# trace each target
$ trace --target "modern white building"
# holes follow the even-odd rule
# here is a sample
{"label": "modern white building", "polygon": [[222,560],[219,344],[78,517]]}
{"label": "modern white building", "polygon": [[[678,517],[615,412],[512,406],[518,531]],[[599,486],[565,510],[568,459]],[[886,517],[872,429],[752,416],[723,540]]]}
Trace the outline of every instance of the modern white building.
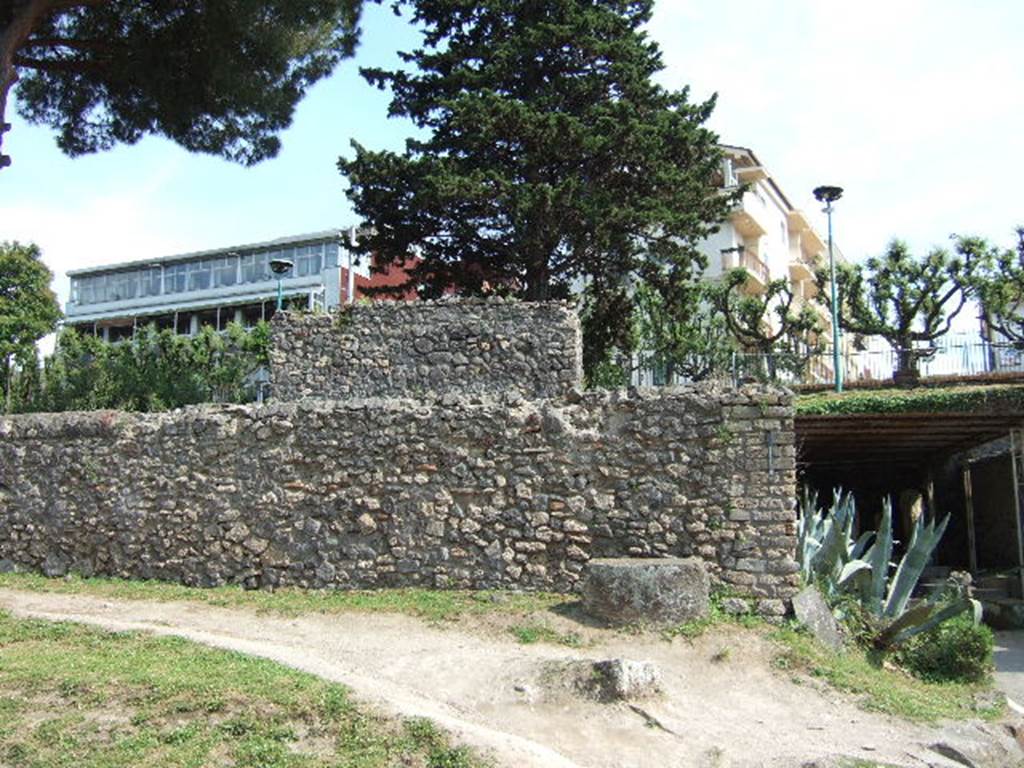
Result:
{"label": "modern white building", "polygon": [[131,336],[135,328],[151,323],[184,334],[195,334],[203,324],[222,330],[232,321],[248,326],[271,316],[276,308],[278,277],[270,271],[270,261],[283,258],[294,264],[280,279],[286,306],[329,309],[353,299],[358,294],[357,283],[369,283],[369,268],[355,264],[347,245],[355,235],[355,228],[325,231],[257,243],[69,271],[71,287],[70,299],[65,309],[66,325],[114,341]]}
{"label": "modern white building", "polygon": [[[741,184],[748,185],[741,200],[715,235],[703,241],[700,247],[708,261],[707,277],[717,277],[736,267],[744,267],[748,273],[747,291],[761,294],[771,280],[787,279],[798,303],[809,302],[820,314],[823,331],[831,334],[831,318],[824,305],[812,300],[816,297],[815,270],[828,264],[827,243],[814,229],[804,213],[794,207],[773,178],[750,149],[725,144],[722,179],[723,187],[730,188]],[[841,260],[841,255],[834,244],[835,257]]]}
{"label": "modern white building", "polygon": [[[724,155],[718,181],[723,190],[733,190],[742,185],[745,191],[717,232],[697,244],[707,263],[705,278],[720,278],[733,269],[741,267],[748,272],[744,290],[752,294],[763,294],[771,281],[784,279],[794,295],[794,312],[807,303],[818,314],[821,338],[830,344],[832,332],[831,316],[825,305],[817,300],[816,270],[828,264],[827,242],[815,230],[804,213],[794,207],[774,178],[751,149],[729,145],[719,145]],[[633,383],[642,385],[665,384],[665,372],[657,366],[634,364]],[[810,362],[810,376],[827,381],[832,375],[832,364],[827,355],[816,355]],[[841,252],[834,246],[836,260],[842,260]],[[771,323],[775,318],[770,311],[766,319]]]}

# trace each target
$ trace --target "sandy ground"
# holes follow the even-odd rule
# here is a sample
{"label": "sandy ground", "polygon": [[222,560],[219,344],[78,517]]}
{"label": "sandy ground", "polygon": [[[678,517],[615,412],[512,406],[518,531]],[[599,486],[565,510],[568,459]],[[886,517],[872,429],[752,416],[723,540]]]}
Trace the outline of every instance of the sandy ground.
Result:
{"label": "sandy ground", "polygon": [[1024,630],[996,632],[994,658],[996,667],[995,678],[996,685],[1019,707],[1024,708]]}
{"label": "sandy ground", "polygon": [[[137,630],[176,635],[213,646],[265,657],[352,687],[358,698],[396,715],[428,717],[452,733],[456,740],[476,747],[502,766],[617,768],[672,766],[703,768],[794,768],[807,764],[831,765],[830,757],[845,756],[903,766],[949,768],[956,765],[927,750],[937,730],[858,710],[852,699],[832,691],[822,692],[809,680],[799,683],[770,667],[770,644],[751,633],[714,632],[692,641],[605,633],[597,646],[575,649],[549,645],[523,645],[483,624],[434,627],[406,616],[357,613],[284,618],[194,604],[114,601],[88,597],[0,590],[0,606],[17,615],[82,622],[116,630]],[[598,704],[573,697],[549,695],[540,679],[552,660],[618,658],[653,661],[662,669],[664,696],[635,704]]]}

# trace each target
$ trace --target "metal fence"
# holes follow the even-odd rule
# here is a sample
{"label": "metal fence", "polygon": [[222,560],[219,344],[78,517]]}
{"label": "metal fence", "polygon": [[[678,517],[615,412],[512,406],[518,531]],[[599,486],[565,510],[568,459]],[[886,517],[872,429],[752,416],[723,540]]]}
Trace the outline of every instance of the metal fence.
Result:
{"label": "metal fence", "polygon": [[[1007,343],[981,341],[977,337],[965,338],[952,337],[934,346],[904,350],[882,347],[848,351],[842,357],[844,381],[850,383],[891,381],[898,370],[909,365],[915,367],[921,380],[943,377],[983,377],[1017,373],[1024,374],[1024,350]],[[791,385],[827,385],[835,383],[832,351],[805,354],[742,352],[727,353],[712,361],[691,359],[671,367],[650,357],[639,356],[634,362],[633,383],[644,386],[660,386],[693,380],[684,372],[694,370],[711,371],[705,377],[729,380],[736,384],[752,381],[771,381]]]}

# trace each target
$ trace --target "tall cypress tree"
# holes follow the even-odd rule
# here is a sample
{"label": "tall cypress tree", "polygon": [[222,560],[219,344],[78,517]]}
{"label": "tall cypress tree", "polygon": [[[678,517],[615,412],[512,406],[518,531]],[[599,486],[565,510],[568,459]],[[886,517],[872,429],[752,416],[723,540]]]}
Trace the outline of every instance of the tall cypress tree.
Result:
{"label": "tall cypress tree", "polygon": [[[392,92],[390,115],[409,118],[422,132],[407,141],[404,152],[373,151],[353,141],[354,158],[338,160],[356,211],[374,231],[359,244],[362,254],[375,253],[380,266],[396,263],[409,269],[409,281],[395,290],[418,289],[423,296],[436,296],[450,288],[471,295],[497,290],[530,300],[567,297],[580,277],[621,297],[623,283],[636,271],[688,276],[704,267],[695,245],[725,217],[730,200],[714,187],[720,161],[716,135],[704,126],[715,102],[690,103],[687,89],[668,91],[651,79],[663,68],[659,50],[642,29],[650,18],[653,0],[408,0],[415,22],[424,29],[424,47],[402,55],[409,68],[396,71],[362,70],[369,83]],[[590,323],[611,340],[608,324],[625,323],[628,306],[597,300],[594,307],[615,306],[614,316]]]}

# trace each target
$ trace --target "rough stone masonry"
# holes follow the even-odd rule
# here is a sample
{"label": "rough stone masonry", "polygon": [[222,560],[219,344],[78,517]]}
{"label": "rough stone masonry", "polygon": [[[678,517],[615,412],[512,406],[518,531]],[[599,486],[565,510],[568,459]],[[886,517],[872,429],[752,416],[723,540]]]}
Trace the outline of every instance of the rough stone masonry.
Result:
{"label": "rough stone masonry", "polygon": [[555,301],[530,304],[502,299],[412,302],[380,302],[346,307],[334,315],[282,313],[274,317],[272,360],[272,386],[276,399],[290,401],[309,397],[343,399],[354,397],[428,397],[434,393],[493,394],[515,391],[528,398],[557,397],[578,386],[582,378],[582,352],[579,320],[572,303]]}
{"label": "rough stone masonry", "polygon": [[[761,600],[760,609],[777,613],[795,590],[794,440],[791,397],[784,391],[759,387],[736,389],[699,386],[634,392],[568,390],[559,396],[527,399],[514,387],[492,394],[417,392],[415,398],[309,399],[258,406],[201,406],[156,415],[106,412],[11,416],[0,419],[0,567],[23,566],[58,575],[67,571],[163,579],[201,585],[244,582],[247,586],[364,587],[415,585],[446,587],[576,590],[587,559],[614,556],[700,556],[716,581]],[[324,323],[311,315],[275,324],[275,346],[281,333]],[[403,344],[428,318],[392,339]],[[574,316],[562,330],[579,337]],[[530,305],[510,305],[521,314],[534,311]],[[373,311],[354,322],[371,322]],[[415,317],[415,304],[402,309]]]}

